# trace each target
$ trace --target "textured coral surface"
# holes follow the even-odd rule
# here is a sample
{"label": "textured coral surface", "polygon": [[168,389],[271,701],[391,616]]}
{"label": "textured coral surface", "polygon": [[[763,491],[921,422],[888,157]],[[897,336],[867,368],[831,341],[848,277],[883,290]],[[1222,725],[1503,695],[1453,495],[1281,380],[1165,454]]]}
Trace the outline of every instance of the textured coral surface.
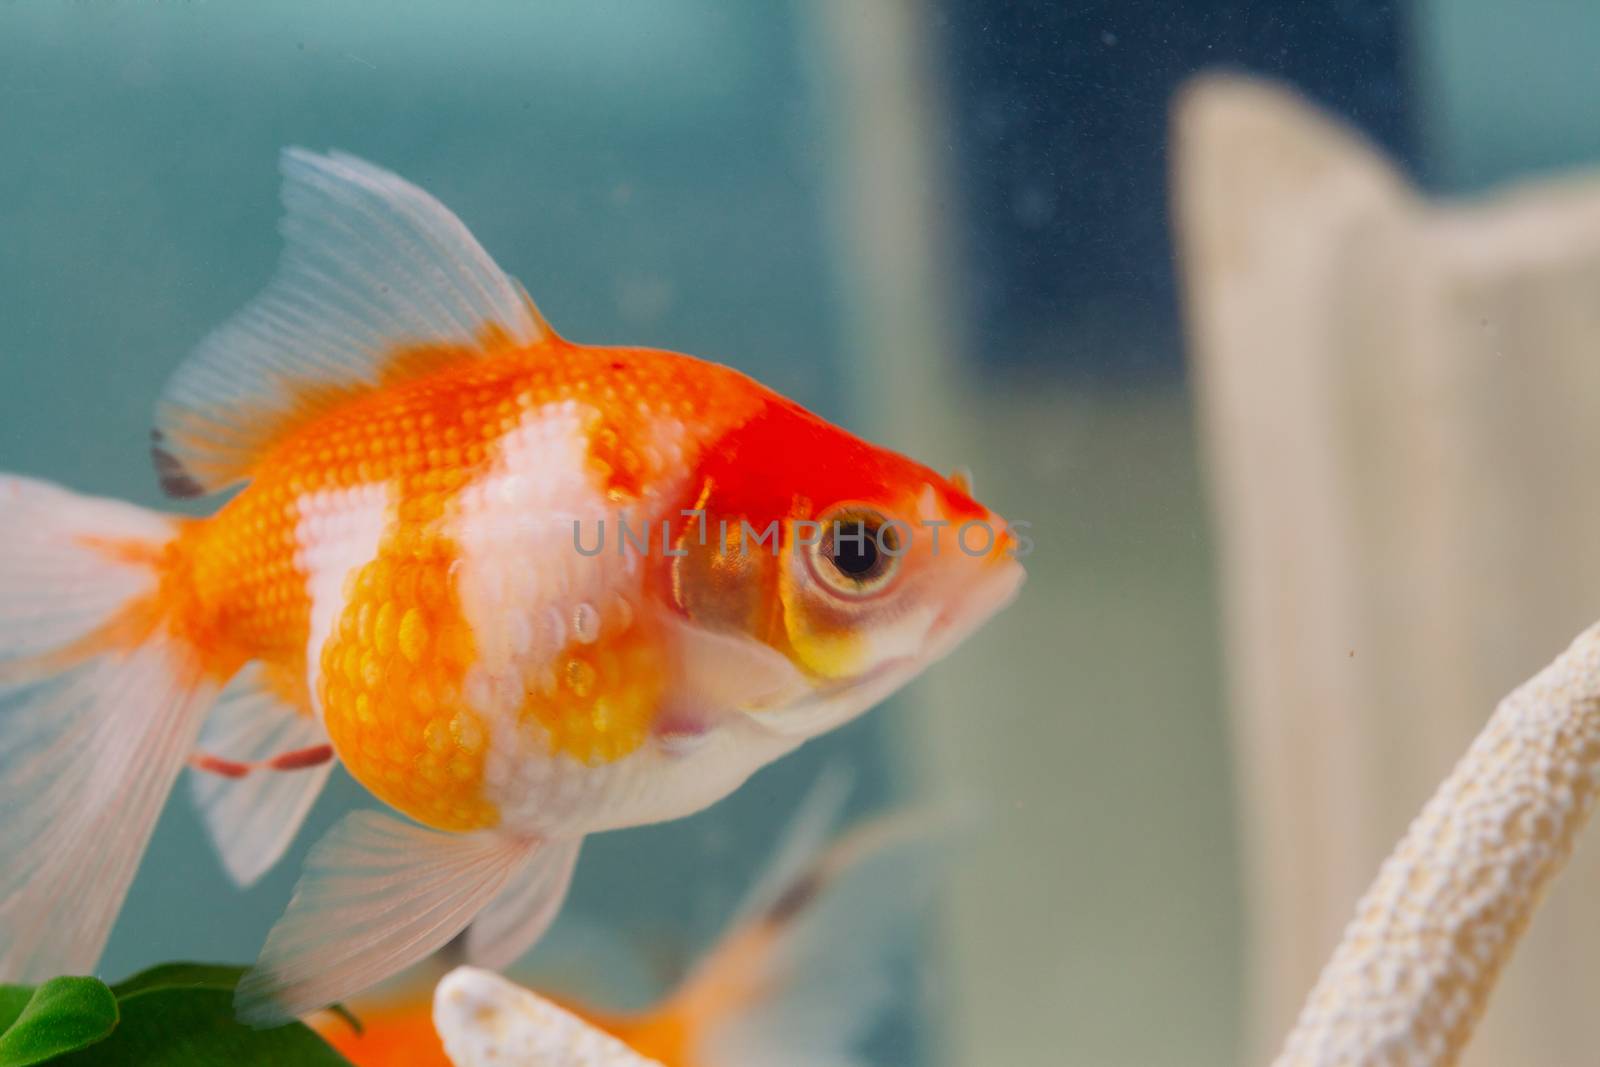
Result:
{"label": "textured coral surface", "polygon": [[1565,653],[1506,699],[1381,868],[1309,998],[1277,1062],[1280,1067],[1320,1065],[1446,1065],[1454,1063],[1470,1037],[1498,975],[1527,924],[1547,883],[1558,872],[1592,807],[1600,777],[1600,625],[1583,633]]}

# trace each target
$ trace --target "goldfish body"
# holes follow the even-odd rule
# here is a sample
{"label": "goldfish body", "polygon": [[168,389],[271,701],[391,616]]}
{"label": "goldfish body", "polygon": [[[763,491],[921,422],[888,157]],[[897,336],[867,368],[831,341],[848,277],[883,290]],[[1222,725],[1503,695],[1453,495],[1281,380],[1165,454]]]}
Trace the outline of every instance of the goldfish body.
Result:
{"label": "goldfish body", "polygon": [[13,478],[0,481],[0,809],[14,814],[0,834],[0,979],[33,979],[94,966],[165,796],[186,760],[197,766],[197,794],[230,873],[248,883],[282,854],[336,756],[361,784],[419,826],[370,811],[350,815],[314,849],[295,895],[238,995],[242,1018],[272,1023],[350,994],[417,960],[467,926],[473,960],[499,967],[527,949],[557,912],[585,834],[682,816],[723,797],[763,764],[867,709],[949,649],[1011,597],[1022,576],[1002,521],[971,498],[966,485],[850,435],[733,370],[673,352],[581,346],[558,337],[449,210],[396,176],[346,155],[285,152],[285,257],[269,290],[207,339],[169,385],[159,410],[153,457],[166,490],[189,497],[243,485],[210,519],[170,517]]}

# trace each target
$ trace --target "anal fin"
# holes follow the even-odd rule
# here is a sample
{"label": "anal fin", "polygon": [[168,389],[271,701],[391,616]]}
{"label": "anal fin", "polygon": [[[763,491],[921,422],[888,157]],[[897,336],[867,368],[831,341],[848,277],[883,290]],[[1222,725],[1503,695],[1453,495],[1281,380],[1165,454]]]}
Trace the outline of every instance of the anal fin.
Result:
{"label": "anal fin", "polygon": [[455,937],[517,875],[539,847],[539,841],[492,832],[454,834],[422,828],[371,810],[346,815],[313,849],[285,913],[270,932],[259,959],[238,985],[234,1003],[239,1019],[256,1026],[276,1025],[354,995],[416,963]]}
{"label": "anal fin", "polygon": [[231,879],[241,887],[252,885],[279,860],[292,841],[329,777],[333,761],[312,762],[302,758],[303,767],[269,769],[287,754],[306,753],[327,742],[318,720],[275,694],[259,664],[246,669],[229,684],[207,722],[198,745],[202,752],[223,759],[192,761],[191,790],[211,838]]}

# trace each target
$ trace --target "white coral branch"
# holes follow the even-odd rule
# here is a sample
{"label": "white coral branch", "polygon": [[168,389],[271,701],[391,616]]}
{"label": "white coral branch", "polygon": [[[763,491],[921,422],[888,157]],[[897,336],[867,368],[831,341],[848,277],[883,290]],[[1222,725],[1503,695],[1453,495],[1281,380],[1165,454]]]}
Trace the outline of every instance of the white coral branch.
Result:
{"label": "white coral branch", "polygon": [[1502,701],[1491,720],[1380,869],[1308,999],[1277,1063],[1278,1067],[1321,1067],[1388,1064],[1440,1067],[1454,1063],[1470,1037],[1493,986],[1550,881],[1567,858],[1575,835],[1592,809],[1600,779],[1600,627],[1586,631],[1553,663]]}

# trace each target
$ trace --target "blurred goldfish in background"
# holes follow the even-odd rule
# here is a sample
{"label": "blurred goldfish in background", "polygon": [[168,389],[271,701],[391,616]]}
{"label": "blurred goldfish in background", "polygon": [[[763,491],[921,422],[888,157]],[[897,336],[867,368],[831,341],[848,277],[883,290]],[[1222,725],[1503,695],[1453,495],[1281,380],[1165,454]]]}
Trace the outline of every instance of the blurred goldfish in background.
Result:
{"label": "blurred goldfish in background", "polygon": [[[829,843],[843,798],[842,779],[825,775],[796,816],[765,870],[722,936],[673,991],[645,1011],[621,1014],[544,990],[540,995],[615,1037],[643,1057],[669,1067],[789,1067],[799,1063],[841,1067],[862,1063],[858,1049],[896,998],[890,970],[897,949],[906,948],[934,893],[943,821],[925,812],[903,811],[860,822]],[[452,1062],[435,1027],[436,1008],[430,987],[352,1003],[361,1031],[332,1014],[319,1014],[312,1023],[341,1054],[360,1067],[450,1067]]]}
{"label": "blurred goldfish in background", "polygon": [[247,885],[283,853],[337,758],[369,791],[421,826],[369,811],[349,815],[315,847],[294,896],[237,996],[241,1018],[270,1025],[349,996],[425,957],[467,927],[467,957],[485,967],[505,966],[532,945],[559,909],[585,834],[684,816],[728,794],[760,766],[868,709],[940,657],[1011,598],[1023,575],[1004,522],[971,497],[968,484],[854,437],[731,369],[667,351],[582,346],[559,338],[450,211],[418,188],[353,156],[285,152],[285,256],[268,291],[209,337],[170,383],[160,404],[153,454],[164,489],[184,497],[243,487],[206,520],[162,514],[16,477],[0,478],[0,951],[0,981],[93,970],[169,790],[186,761],[196,767],[197,797],[229,873]]}

